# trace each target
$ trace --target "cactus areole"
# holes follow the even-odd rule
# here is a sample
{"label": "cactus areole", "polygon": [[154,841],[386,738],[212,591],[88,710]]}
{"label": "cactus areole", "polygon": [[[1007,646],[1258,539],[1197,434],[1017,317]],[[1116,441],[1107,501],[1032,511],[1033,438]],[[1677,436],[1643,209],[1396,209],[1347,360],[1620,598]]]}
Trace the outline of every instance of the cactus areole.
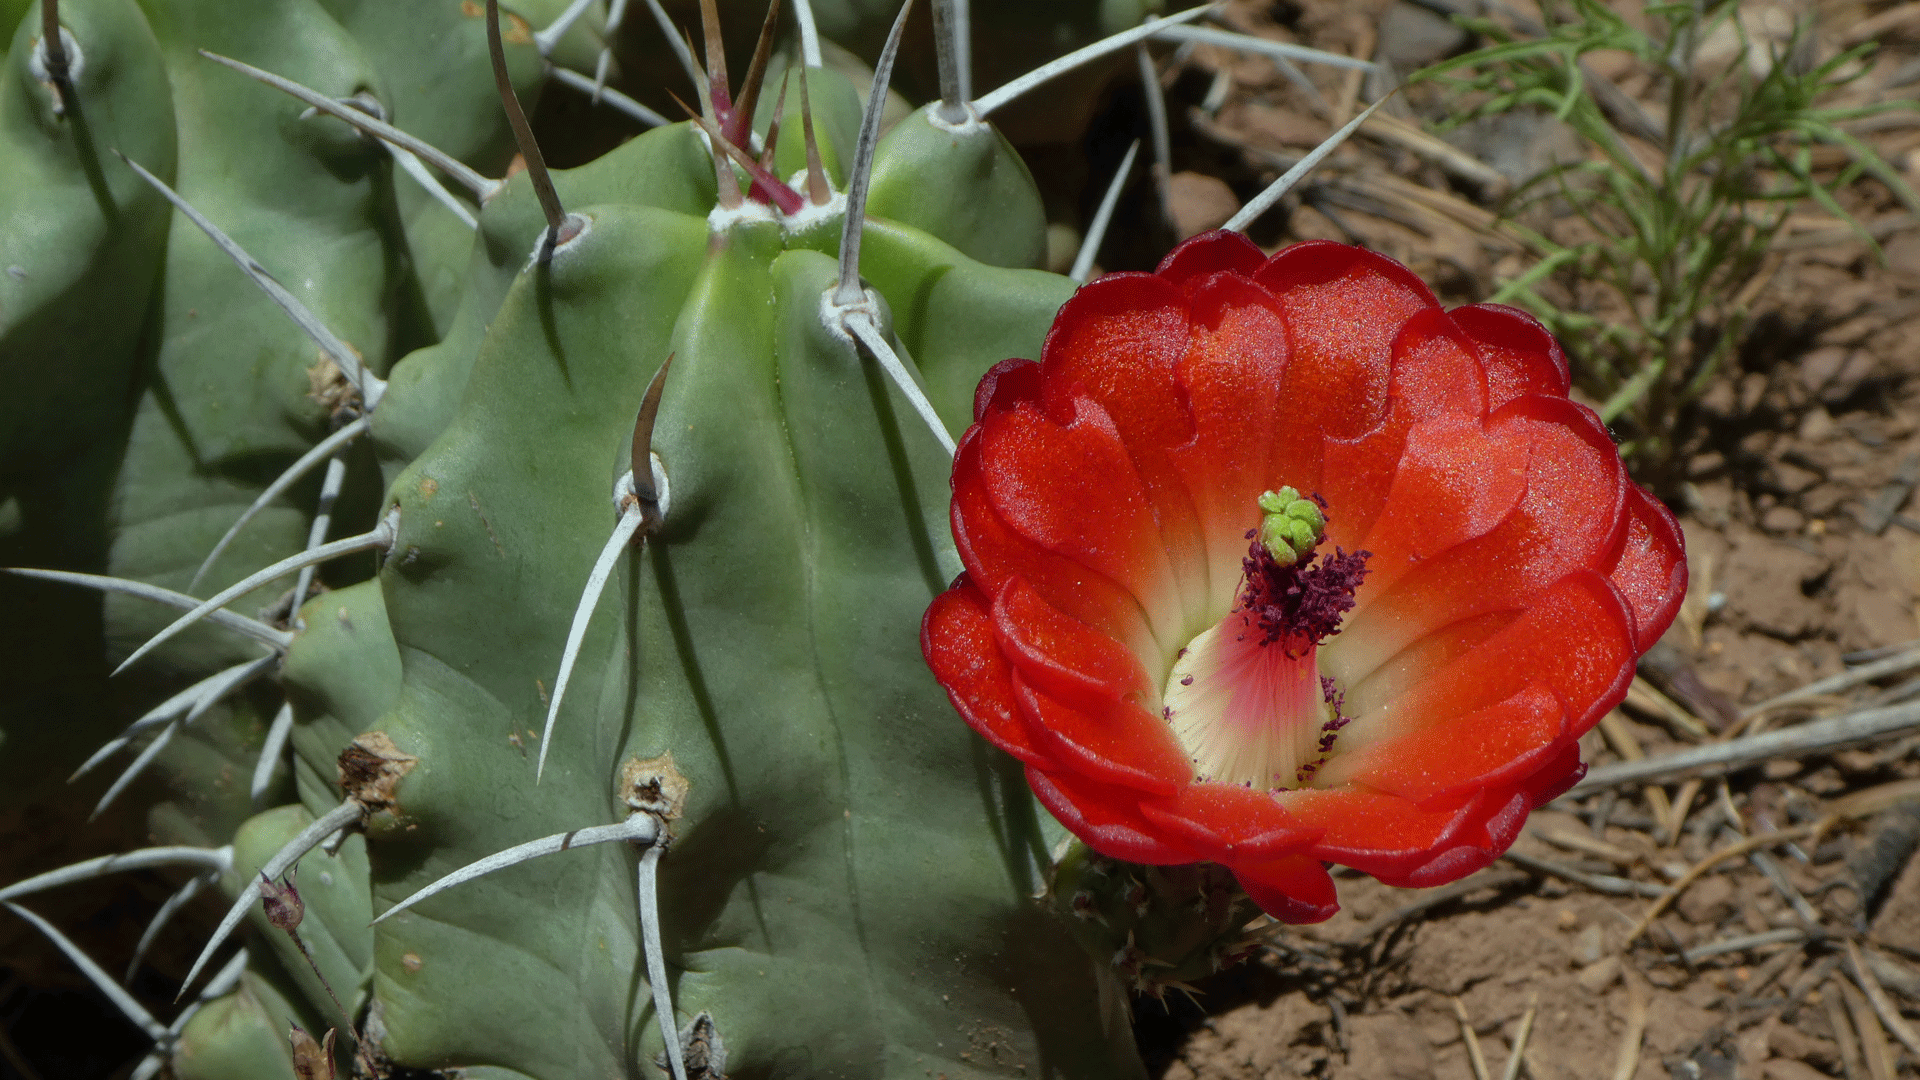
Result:
{"label": "cactus areole", "polygon": [[1636,660],[1672,623],[1687,580],[1680,533],[1669,511],[1631,481],[1593,411],[1568,399],[1568,367],[1555,341],[1527,315],[1493,304],[1445,311],[1412,272],[1387,258],[1341,244],[1304,242],[1268,258],[1242,236],[1221,231],[1182,244],[1151,274],[1111,274],[1082,289],[1060,312],[1037,362],[1005,361],[982,379],[954,467],[951,522],[965,570],[924,616],[923,653],[965,721],[1023,763],[1037,798],[1097,853],[1144,864],[1222,863],[1261,908],[1285,922],[1321,921],[1338,909],[1326,863],[1351,865],[1395,886],[1437,886],[1487,866],[1513,842],[1527,814],[1584,774],[1576,740],[1624,696]]}

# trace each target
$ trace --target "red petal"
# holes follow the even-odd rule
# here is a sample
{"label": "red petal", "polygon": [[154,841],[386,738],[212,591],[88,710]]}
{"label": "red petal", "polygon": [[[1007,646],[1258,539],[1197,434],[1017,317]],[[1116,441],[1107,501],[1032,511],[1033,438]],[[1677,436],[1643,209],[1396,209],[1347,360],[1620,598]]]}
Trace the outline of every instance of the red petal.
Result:
{"label": "red petal", "polygon": [[1168,724],[1131,701],[1112,701],[1086,709],[1067,705],[1034,688],[1016,671],[1013,677],[1015,698],[1029,723],[1032,742],[1055,760],[1050,768],[1072,770],[1092,780],[1158,794],[1173,793],[1193,779],[1192,765]]}
{"label": "red petal", "polygon": [[1334,884],[1321,862],[1309,856],[1294,856],[1286,859],[1251,865],[1235,865],[1233,869],[1236,879],[1254,903],[1274,919],[1291,924],[1307,924],[1325,921],[1339,910]]}
{"label": "red petal", "polygon": [[1511,515],[1528,490],[1529,440],[1510,426],[1488,430],[1477,417],[1453,416],[1418,423],[1406,436],[1404,449],[1376,521],[1356,546],[1372,553],[1366,585],[1370,591],[1388,592],[1411,568],[1490,532]]}
{"label": "red petal", "polygon": [[1040,397],[1041,370],[1038,364],[1030,360],[1011,358],[995,364],[981,379],[976,389],[974,404],[974,418],[976,422],[983,420],[990,411],[1004,411],[1023,401],[1038,401]]}
{"label": "red petal", "polygon": [[1487,379],[1473,341],[1455,322],[1451,315],[1436,306],[1414,311],[1392,343],[1391,408],[1392,416],[1410,423],[1437,417],[1454,415],[1485,416],[1488,411]]}
{"label": "red petal", "polygon": [[1492,407],[1496,408],[1514,398],[1534,394],[1565,397],[1570,384],[1569,364],[1558,342],[1533,316],[1519,309],[1500,304],[1481,304],[1457,309],[1451,313],[1457,325],[1475,341],[1486,371]]}
{"label": "red petal", "polygon": [[1191,496],[1168,457],[1168,451],[1193,439],[1194,429],[1184,391],[1175,378],[1175,366],[1189,348],[1189,322],[1185,297],[1169,283],[1151,275],[1113,275],[1083,289],[1063,308],[1044,344],[1042,397],[1048,416],[1063,423],[1076,412],[1076,400],[1089,398],[1105,412],[1144,489],[1188,605],[1201,605],[1207,592],[1204,566],[1199,563],[1205,548]]}
{"label": "red petal", "polygon": [[1450,883],[1487,867],[1511,846],[1531,809],[1530,801],[1524,792],[1511,792],[1502,803],[1487,799],[1484,804],[1494,811],[1483,816],[1476,814],[1472,822],[1473,839],[1445,849],[1419,866],[1399,876],[1377,875],[1383,883],[1405,888],[1428,888]]}
{"label": "red petal", "polygon": [[1405,323],[1392,345],[1388,415],[1378,428],[1357,440],[1329,439],[1324,450],[1326,466],[1319,491],[1337,511],[1331,517],[1329,534],[1336,545],[1353,548],[1361,544],[1386,502],[1411,426],[1440,419],[1479,420],[1486,412],[1485,378],[1470,341],[1454,326],[1446,313],[1436,307],[1419,310]]}
{"label": "red petal", "polygon": [[1286,806],[1302,824],[1325,830],[1309,854],[1359,869],[1385,880],[1410,872],[1432,859],[1435,853],[1455,845],[1463,834],[1472,831],[1481,800],[1480,796],[1455,809],[1423,809],[1410,799],[1356,788],[1332,790],[1311,789],[1288,792],[1285,797]]}
{"label": "red petal", "polygon": [[1053,606],[1147,656],[1158,650],[1138,600],[1127,590],[1080,562],[1040,547],[1013,530],[993,508],[980,461],[978,425],[962,437],[955,460],[951,525],[959,554],[976,586],[988,596],[997,595],[1013,575],[1020,575]]}
{"label": "red petal", "polygon": [[1278,396],[1287,361],[1287,331],[1272,296],[1244,279],[1222,274],[1206,279],[1192,293],[1192,342],[1175,373],[1187,399],[1195,433],[1190,443],[1169,450],[1169,456],[1192,500],[1206,540],[1211,589],[1223,600],[1238,581],[1247,547],[1245,532],[1260,520],[1255,501],[1262,492],[1290,482],[1271,463],[1271,446],[1282,423]]}
{"label": "red petal", "polygon": [[1392,344],[1402,324],[1419,310],[1438,306],[1430,291],[1405,266],[1365,250],[1325,241],[1307,241],[1282,250],[1260,269],[1254,280],[1274,294],[1289,327],[1290,357],[1281,393],[1288,419],[1279,435],[1277,462],[1282,475],[1301,477],[1300,488],[1315,491],[1321,482],[1322,443],[1326,438],[1351,439],[1372,430],[1385,415]]}
{"label": "red petal", "polygon": [[1248,278],[1256,273],[1267,260],[1267,256],[1243,234],[1226,230],[1216,230],[1196,235],[1177,246],[1164,258],[1154,272],[1154,276],[1177,285],[1185,285],[1192,279],[1218,273],[1234,273]]}
{"label": "red petal", "polygon": [[1038,687],[1072,705],[1096,709],[1136,694],[1153,701],[1158,696],[1135,654],[1117,642],[1049,604],[1019,576],[1013,576],[996,599],[991,614],[996,639],[1002,651],[1023,676]]}
{"label": "red petal", "polygon": [[1322,671],[1345,687],[1346,708],[1356,716],[1368,716],[1408,693],[1412,687],[1479,646],[1522,615],[1522,610],[1502,610],[1473,616],[1422,637],[1370,671],[1356,672],[1348,662],[1343,643],[1344,633],[1321,647],[1319,654]]}
{"label": "red petal", "polygon": [[1577,741],[1560,748],[1556,756],[1530,777],[1522,785],[1535,809],[1564,794],[1585,776],[1588,767],[1580,759],[1580,750]]}
{"label": "red petal", "polygon": [[1364,673],[1410,643],[1440,627],[1484,612],[1523,607],[1572,570],[1609,567],[1625,535],[1623,502],[1629,484],[1613,444],[1590,411],[1564,399],[1528,397],[1509,404],[1488,421],[1490,434],[1523,437],[1529,444],[1527,492],[1514,512],[1486,535],[1437,553],[1414,566],[1396,583],[1381,592],[1365,583],[1343,632],[1342,660]]}
{"label": "red petal", "polygon": [[1638,485],[1629,488],[1626,503],[1627,529],[1620,555],[1609,575],[1631,608],[1635,621],[1635,651],[1644,653],[1665,633],[1676,616],[1687,589],[1688,574],[1681,531],[1670,510]]}
{"label": "red petal", "polygon": [[1172,373],[1175,365],[1188,348],[1188,319],[1184,297],[1178,289],[1154,276],[1116,273],[1081,289],[1061,310],[1046,339],[1042,356],[1045,384],[1042,392],[1051,415],[1063,421],[1071,411],[1071,399],[1083,393],[1101,404],[1129,446],[1168,447],[1189,440],[1193,430]]}
{"label": "red petal", "polygon": [[1172,865],[1203,861],[1201,856],[1146,830],[1139,813],[1137,793],[1061,773],[1049,773],[1030,767],[1026,776],[1037,800],[1067,829],[1099,853],[1114,858],[1150,865]]}
{"label": "red petal", "polygon": [[1158,832],[1182,845],[1204,853],[1206,858],[1237,865],[1240,861],[1271,859],[1300,850],[1314,841],[1319,830],[1302,826],[1273,793],[1225,783],[1196,783],[1187,785],[1171,797],[1142,800],[1139,810]]}
{"label": "red petal", "polygon": [[1391,754],[1405,736],[1506,700],[1536,681],[1550,687],[1569,711],[1569,726],[1576,737],[1590,728],[1604,711],[1623,699],[1637,658],[1632,639],[1632,620],[1616,590],[1605,578],[1591,571],[1576,571],[1559,582],[1510,625],[1374,712],[1364,715],[1341,736],[1352,750],[1378,747],[1370,753]]}
{"label": "red petal", "polygon": [[1564,705],[1550,688],[1534,682],[1504,701],[1335,759],[1326,771],[1330,783],[1336,773],[1342,779],[1421,802],[1437,799],[1458,803],[1460,797],[1482,788],[1510,787],[1539,771],[1571,742]]}
{"label": "red petal", "polygon": [[1011,671],[994,637],[986,597],[962,575],[952,588],[935,599],[924,615],[921,636],[922,651],[935,677],[947,691],[950,702],[968,724],[992,744],[1028,765],[1046,765],[1048,760],[1032,747],[1012,694]]}
{"label": "red petal", "polygon": [[1089,399],[1078,398],[1071,418],[1062,427],[1029,403],[995,415],[981,425],[979,469],[993,509],[1011,528],[1037,545],[1085,565],[1131,593],[1154,624],[1155,633],[1170,636],[1182,622],[1179,599],[1154,511],[1120,437],[1104,411]]}

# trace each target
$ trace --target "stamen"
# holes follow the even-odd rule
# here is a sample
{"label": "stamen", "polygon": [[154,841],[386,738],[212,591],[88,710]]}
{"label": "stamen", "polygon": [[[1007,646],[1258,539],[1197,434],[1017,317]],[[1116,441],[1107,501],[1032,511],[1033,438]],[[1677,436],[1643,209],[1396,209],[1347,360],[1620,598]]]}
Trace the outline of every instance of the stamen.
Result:
{"label": "stamen", "polygon": [[1335,752],[1339,734],[1354,718],[1344,712],[1344,693],[1334,680],[1319,673],[1318,647],[1339,632],[1343,615],[1355,606],[1354,593],[1365,577],[1368,552],[1315,553],[1325,534],[1325,505],[1318,497],[1304,498],[1291,487],[1261,495],[1262,524],[1246,534],[1250,543],[1238,602],[1225,618],[1189,643],[1177,656],[1164,693],[1165,716],[1204,779],[1271,790],[1307,786]]}

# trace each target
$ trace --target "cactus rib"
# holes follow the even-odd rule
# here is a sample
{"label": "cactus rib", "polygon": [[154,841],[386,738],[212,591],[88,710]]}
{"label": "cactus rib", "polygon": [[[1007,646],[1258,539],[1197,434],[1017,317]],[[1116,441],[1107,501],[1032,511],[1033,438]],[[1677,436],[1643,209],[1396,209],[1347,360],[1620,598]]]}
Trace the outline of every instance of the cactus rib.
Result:
{"label": "cactus rib", "polygon": [[366,369],[357,353],[328,330],[312,313],[223,231],[202,215],[163,181],[127,156],[116,151],[121,160],[157,191],[204,233],[226,254],[321,348],[359,392],[365,409],[374,409],[385,388],[385,382]]}
{"label": "cactus rib", "polygon": [[[4,568],[4,572],[26,577],[84,586],[107,592],[115,592],[155,601],[184,609],[194,609],[202,603],[198,598],[144,582],[115,577],[77,572],[30,568]],[[285,651],[293,636],[260,620],[222,609],[207,613],[207,621],[239,633],[277,650]]]}
{"label": "cactus rib", "polygon": [[[260,869],[260,873],[271,880],[279,878],[306,853],[336,834],[359,822],[364,815],[364,807],[354,799],[348,798],[325,814],[318,817],[282,846]],[[214,953],[232,932],[246,912],[258,899],[258,893],[251,889],[242,889],[182,982],[178,1000],[194,982]]]}
{"label": "cactus rib", "polygon": [[281,560],[251,574],[199,604],[154,636],[128,656],[113,672],[118,674],[175,635],[240,596],[283,575],[342,556],[369,550],[389,548],[398,532],[399,513],[395,507],[372,529],[365,533],[320,545]]}
{"label": "cactus rib", "polygon": [[1079,285],[1086,283],[1121,193],[1130,174],[1140,146],[1140,141],[1136,138],[1129,148],[1103,196],[1079,249],[1068,276]]}
{"label": "cactus rib", "polygon": [[205,870],[224,871],[232,865],[232,850],[231,846],[211,849],[189,846],[161,846],[102,856],[41,873],[0,889],[0,901],[9,901],[41,891],[118,872],[161,867],[184,866]]}
{"label": "cactus rib", "polygon": [[1390,94],[1373,103],[1317,146],[1258,195],[1249,201],[1226,222],[1223,228],[1230,231],[1244,231],[1251,222],[1271,207],[1314,168],[1357,130],[1378,109],[1389,99]]}
{"label": "cactus rib", "polygon": [[246,509],[214,546],[189,581],[189,590],[196,588],[213,564],[250,521],[290,487],[315,467],[369,429],[372,417],[363,415],[343,426],[316,444],[274,479]]}

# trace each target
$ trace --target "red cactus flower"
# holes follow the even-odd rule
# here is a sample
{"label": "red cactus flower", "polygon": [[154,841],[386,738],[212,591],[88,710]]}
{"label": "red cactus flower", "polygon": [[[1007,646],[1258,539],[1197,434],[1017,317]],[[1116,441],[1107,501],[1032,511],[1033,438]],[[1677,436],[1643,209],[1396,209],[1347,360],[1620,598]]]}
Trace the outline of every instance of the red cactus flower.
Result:
{"label": "red cactus flower", "polygon": [[1680,532],[1668,510],[1629,480],[1599,418],[1567,397],[1568,365],[1553,338],[1525,313],[1492,304],[1445,311],[1410,270],[1380,255],[1331,242],[1303,242],[1268,258],[1239,234],[1211,233],[1182,244],[1151,274],[1111,274],[1082,289],[1059,313],[1039,362],[1005,361],[983,378],[953,472],[952,526],[966,570],[925,614],[922,649],[963,719],[1023,764],[1037,798],[1096,852],[1147,864],[1215,861],[1231,869],[1256,904],[1286,922],[1320,921],[1338,909],[1325,862],[1351,865],[1395,886],[1436,886],[1486,866],[1511,844],[1527,814],[1583,776],[1576,740],[1624,696],[1636,659],[1669,627],[1686,585]]}

